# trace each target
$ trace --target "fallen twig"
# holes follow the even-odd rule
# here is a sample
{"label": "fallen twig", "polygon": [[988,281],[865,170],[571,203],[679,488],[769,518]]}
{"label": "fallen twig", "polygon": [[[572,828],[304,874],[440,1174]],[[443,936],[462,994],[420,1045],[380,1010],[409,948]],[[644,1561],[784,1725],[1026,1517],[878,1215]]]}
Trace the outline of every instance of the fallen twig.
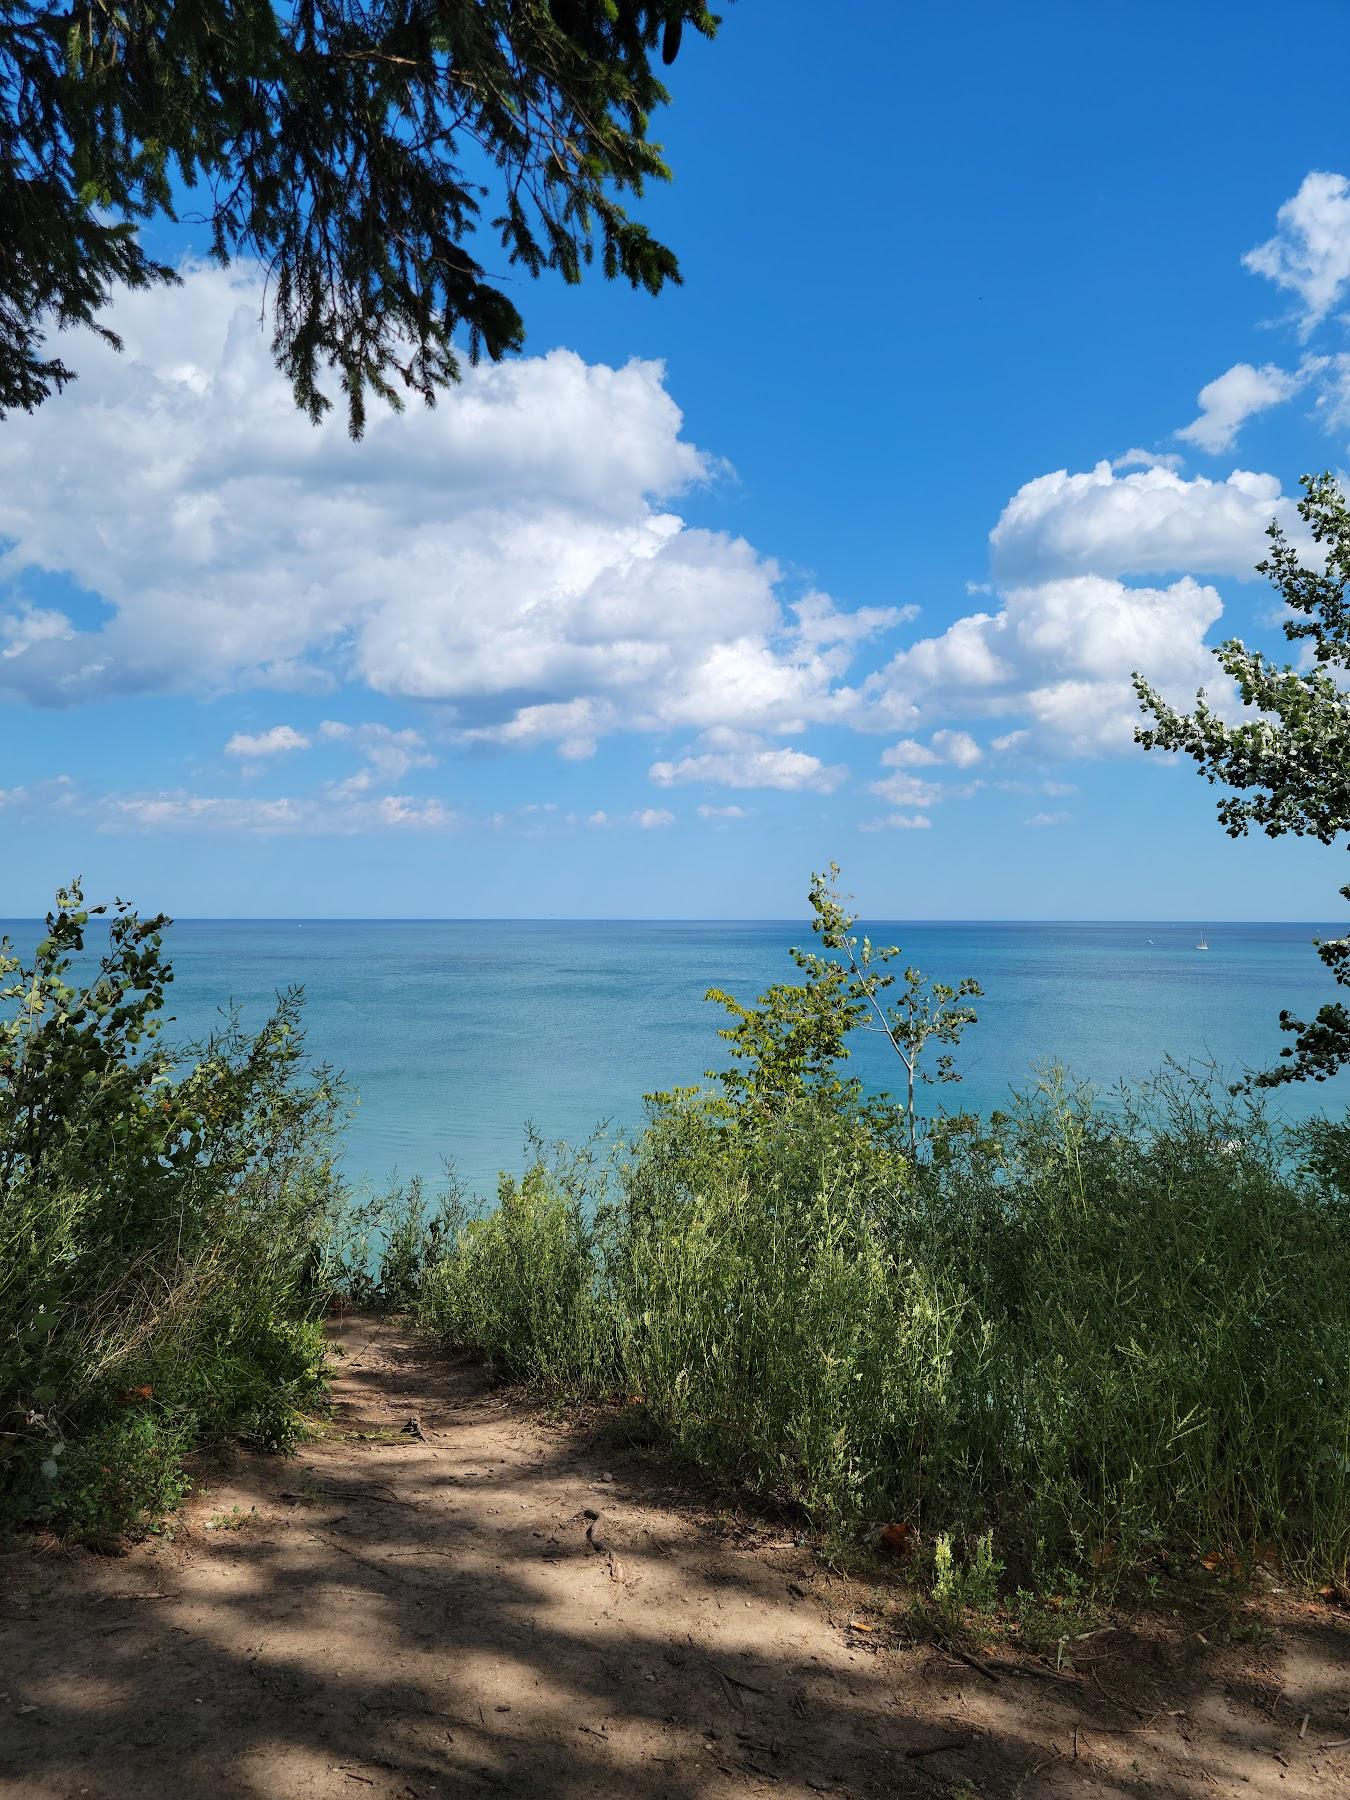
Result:
{"label": "fallen twig", "polygon": [[1077,1675],[1049,1670],[1033,1664],[1005,1663],[1002,1667],[1002,1671],[1010,1675],[1041,1679],[1061,1685],[1079,1685],[1081,1679]]}
{"label": "fallen twig", "polygon": [[970,1653],[955,1645],[946,1646],[950,1654],[996,1684],[1001,1681],[1001,1675],[988,1665]]}
{"label": "fallen twig", "polygon": [[1019,1780],[1017,1785],[1013,1792],[1013,1800],[1019,1800],[1025,1790],[1027,1783],[1043,1770],[1061,1758],[1062,1752],[1056,1748],[1053,1754],[1037,1763],[1027,1770]]}
{"label": "fallen twig", "polygon": [[729,1673],[718,1666],[710,1664],[714,1671],[733,1687],[761,1696],[766,1696],[766,1690],[752,1685]]}
{"label": "fallen twig", "polygon": [[393,1494],[382,1494],[371,1489],[351,1489],[341,1490],[328,1488],[319,1491],[323,1497],[336,1500],[365,1500],[415,1509],[420,1503],[402,1499]]}

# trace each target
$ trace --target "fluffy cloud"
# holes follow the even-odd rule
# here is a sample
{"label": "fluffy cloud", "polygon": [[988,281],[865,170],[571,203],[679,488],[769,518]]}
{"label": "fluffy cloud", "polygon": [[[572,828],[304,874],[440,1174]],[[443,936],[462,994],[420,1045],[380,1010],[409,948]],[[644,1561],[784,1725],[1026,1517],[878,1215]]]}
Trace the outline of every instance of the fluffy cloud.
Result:
{"label": "fluffy cloud", "polygon": [[566,755],[586,756],[602,734],[633,729],[702,731],[717,724],[781,734],[846,713],[853,699],[839,684],[859,644],[900,621],[903,608],[842,612],[820,593],[786,608],[777,567],[737,536],[685,526],[667,501],[715,472],[713,462],[685,439],[659,363],[593,366],[567,350],[475,369],[436,409],[372,415],[365,442],[352,446],[339,420],[316,430],[295,409],[258,326],[259,282],[250,271],[189,267],[180,290],[118,296],[108,320],[125,339],[125,355],[82,344],[79,382],[56,404],[8,422],[0,446],[0,592],[34,570],[61,575],[105,604],[101,621],[16,611],[0,627],[0,692],[51,705],[148,690],[214,691],[253,684],[291,690],[354,682],[394,697],[440,703],[446,735],[502,744],[556,743]]}
{"label": "fluffy cloud", "polygon": [[[436,744],[550,748],[579,760],[616,732],[658,733],[682,748],[650,766],[654,785],[833,793],[848,775],[807,748],[810,728],[826,724],[896,736],[872,791],[896,810],[869,829],[926,829],[928,808],[973,788],[950,785],[989,758],[1100,753],[1129,745],[1137,715],[1127,677],[1138,666],[1170,695],[1186,696],[1214,672],[1205,639],[1223,607],[1204,577],[1250,578],[1272,516],[1301,536],[1292,505],[1273,476],[1237,470],[1223,480],[1185,479],[1174,456],[1137,449],[1085,472],[1051,471],[1017,490],[990,534],[991,582],[970,584],[965,616],[863,661],[864,648],[913,618],[913,606],[842,609],[818,591],[788,604],[778,566],[742,538],[685,524],[677,497],[717,469],[686,437],[659,363],[599,367],[565,351],[475,370],[435,411],[373,417],[365,443],[352,447],[338,423],[316,431],[295,410],[258,329],[258,282],[246,271],[190,268],[184,291],[119,297],[113,317],[127,354],[81,348],[82,379],[58,405],[10,422],[0,442],[0,615],[0,693],[53,704],[144,690],[329,689],[348,683],[435,708]],[[422,732],[328,720],[312,737],[359,760],[358,772],[308,798],[266,801],[172,794],[124,797],[112,810],[125,824],[307,830],[443,824],[453,816],[386,790],[436,761]],[[1350,280],[1350,189],[1341,177],[1313,176],[1281,212],[1278,235],[1246,260],[1300,297],[1306,318],[1325,318]],[[1199,417],[1178,435],[1206,450],[1227,448],[1244,420],[1317,375],[1328,419],[1350,413],[1350,359],[1307,358],[1296,372],[1239,363],[1201,390]],[[282,726],[230,739],[228,755],[261,760],[305,747],[303,734]],[[18,599],[29,571],[67,577],[80,594],[63,610]],[[589,822],[653,829],[673,816],[651,808]],[[734,818],[742,809],[707,807],[699,816]]]}
{"label": "fluffy cloud", "polygon": [[351,724],[326,719],[320,723],[319,734],[322,740],[350,745],[366,759],[366,767],[336,786],[334,792],[352,796],[369,791],[372,787],[398,781],[412,769],[434,767],[437,759],[426,750],[422,734],[411,728],[395,729],[380,723]]}
{"label": "fluffy cloud", "polygon": [[1111,469],[1119,471],[1138,467],[1143,468],[1151,468],[1160,467],[1176,471],[1180,469],[1183,463],[1182,457],[1173,453],[1158,453],[1139,448],[1132,448],[1112,460]]}
{"label": "fluffy cloud", "polygon": [[888,608],[865,607],[842,613],[827,595],[813,591],[790,608],[796,619],[796,637],[801,644],[812,648],[839,647],[858,643],[917,617],[920,608],[912,604]]}
{"label": "fluffy cloud", "polygon": [[1306,176],[1297,193],[1278,209],[1276,235],[1243,256],[1244,266],[1297,296],[1302,305],[1298,321],[1301,335],[1306,338],[1338,305],[1350,281],[1350,184],[1343,175],[1314,171]]}
{"label": "fluffy cloud", "polygon": [[708,732],[704,741],[711,746],[673,761],[659,761],[651,766],[648,777],[659,787],[704,783],[740,789],[775,789],[785,791],[833,792],[847,777],[846,767],[825,765],[818,756],[792,748],[767,746],[760,739],[725,730]]}
{"label": "fluffy cloud", "polygon": [[697,817],[707,820],[723,820],[730,821],[743,820],[751,816],[745,808],[735,804],[719,806],[705,804],[697,807]]}
{"label": "fluffy cloud", "polygon": [[968,767],[982,761],[983,753],[973,737],[963,731],[943,729],[933,733],[926,746],[913,739],[902,740],[883,753],[881,759],[883,766],[895,768],[938,765],[946,763],[959,767]]}
{"label": "fluffy cloud", "polygon": [[461,817],[436,800],[394,795],[350,801],[335,795],[316,797],[239,798],[172,792],[168,793],[104,796],[95,808],[100,830],[185,831],[206,830],[288,835],[354,835],[386,830],[440,831],[463,824]]}
{"label": "fluffy cloud", "polygon": [[259,734],[235,733],[224,746],[224,753],[228,756],[254,759],[274,756],[308,748],[311,741],[292,727],[283,723]]}
{"label": "fluffy cloud", "polygon": [[1016,780],[997,781],[993,784],[999,791],[1024,795],[1042,795],[1056,797],[1074,794],[1079,790],[1075,784],[1053,779],[1046,779],[1038,781]]}
{"label": "fluffy cloud", "polygon": [[587,827],[594,829],[604,829],[622,825],[632,826],[642,830],[649,830],[666,828],[675,825],[675,815],[667,809],[646,808],[636,810],[619,818],[603,810],[598,810],[588,815],[584,822]]}
{"label": "fluffy cloud", "polygon": [[0,617],[0,659],[13,659],[23,654],[35,645],[69,639],[75,630],[66,615],[54,609],[40,609],[24,604],[14,612]]}
{"label": "fluffy cloud", "polygon": [[922,830],[931,829],[932,820],[924,814],[907,815],[898,813],[893,813],[882,817],[861,821],[858,827],[860,831],[871,833],[894,829],[903,830]]}
{"label": "fluffy cloud", "polygon": [[1224,482],[1198,477],[1188,481],[1170,469],[1157,466],[1120,475],[1104,460],[1088,473],[1053,472],[1028,482],[1011,498],[989,537],[997,585],[1003,588],[1073,574],[1118,576],[1185,571],[1249,579],[1267,549],[1265,533],[1273,517],[1302,535],[1292,501],[1282,496],[1279,481],[1270,475],[1235,470]]}
{"label": "fluffy cloud", "polygon": [[437,799],[394,794],[349,796],[331,786],[315,792],[272,797],[204,794],[181,789],[152,792],[96,792],[63,774],[31,785],[0,790],[0,809],[38,819],[59,811],[80,819],[99,832],[206,832],[272,835],[364,835],[389,831],[439,832],[466,827],[472,820]]}
{"label": "fluffy cloud", "polygon": [[903,773],[896,773],[869,784],[869,791],[897,806],[925,807],[937,804],[945,796],[941,784]]}
{"label": "fluffy cloud", "polygon": [[[1038,747],[1087,755],[1129,746],[1138,714],[1128,677],[1139,668],[1166,691],[1188,695],[1214,672],[1205,634],[1223,611],[1217,590],[1186,576],[1164,588],[1134,587],[1104,576],[1081,575],[1010,589],[999,612],[963,616],[939,636],[906,647],[863,686],[868,703],[878,716],[898,723],[961,713],[994,717],[1017,713],[1033,721],[994,738],[992,748],[1001,753]],[[898,804],[926,805],[932,800],[932,784],[897,774],[883,791]],[[913,740],[904,740],[882,757],[889,767],[925,766],[925,748],[937,763],[938,733],[914,756]],[[958,744],[968,759],[965,733],[953,733],[943,741]]]}
{"label": "fluffy cloud", "polygon": [[1296,372],[1285,371],[1269,363],[1258,368],[1242,361],[1199,390],[1200,414],[1191,424],[1177,431],[1176,436],[1213,455],[1231,448],[1243,423],[1251,416],[1287,401],[1303,386],[1315,368],[1311,362]]}
{"label": "fluffy cloud", "polygon": [[1043,811],[1026,818],[1025,823],[1028,827],[1037,828],[1051,828],[1061,826],[1070,822],[1072,815],[1065,811],[1047,812]]}

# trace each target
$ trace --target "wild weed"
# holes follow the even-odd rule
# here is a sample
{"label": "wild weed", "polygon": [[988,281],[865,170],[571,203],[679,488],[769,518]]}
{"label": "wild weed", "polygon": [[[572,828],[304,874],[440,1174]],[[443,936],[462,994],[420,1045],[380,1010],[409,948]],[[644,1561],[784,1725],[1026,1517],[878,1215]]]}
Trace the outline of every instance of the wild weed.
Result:
{"label": "wild weed", "polygon": [[978,1137],[954,1138],[919,1167],[857,1112],[805,1100],[752,1121],[686,1095],[663,1100],[610,1190],[590,1209],[543,1165],[503,1187],[499,1208],[463,1226],[424,1284],[423,1318],[453,1342],[481,1347],[499,1366],[557,1392],[637,1395],[664,1440],[708,1469],[805,1508],[823,1529],[848,1532],[893,1519],[975,1542],[992,1527],[1018,1581],[1033,1588],[1040,1561],[1106,1589],[1159,1554],[1253,1558],[1271,1553],[1311,1576],[1343,1580],[1350,1543],[1350,1207],[1254,1107],[1169,1075],[1102,1110],[1088,1094],[1051,1078]]}

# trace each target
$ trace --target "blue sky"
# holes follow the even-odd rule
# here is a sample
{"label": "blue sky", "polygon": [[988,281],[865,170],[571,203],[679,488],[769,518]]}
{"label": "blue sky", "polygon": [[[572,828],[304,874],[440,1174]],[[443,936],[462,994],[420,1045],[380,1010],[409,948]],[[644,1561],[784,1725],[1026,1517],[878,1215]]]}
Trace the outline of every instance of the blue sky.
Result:
{"label": "blue sky", "polygon": [[[70,347],[82,380],[36,415],[0,424],[0,914],[31,914],[68,874],[184,915],[781,916],[800,912],[809,869],[834,856],[874,917],[1333,917],[1344,856],[1312,845],[1229,842],[1194,771],[1131,748],[1127,674],[1139,665],[1177,698],[1193,693],[1223,635],[1279,646],[1270,589],[1248,573],[1304,469],[1345,464],[1350,437],[1350,151],[1342,121],[1350,17],[1341,6],[903,8],[738,0],[716,45],[688,44],[659,127],[678,177],[647,214],[681,255],[687,285],[656,300],[603,285],[526,287],[527,357],[473,377],[433,413],[374,419],[362,446],[295,416],[258,331],[255,276],[188,267],[183,289],[116,303],[127,354]],[[191,234],[160,234],[160,249],[190,259]]]}

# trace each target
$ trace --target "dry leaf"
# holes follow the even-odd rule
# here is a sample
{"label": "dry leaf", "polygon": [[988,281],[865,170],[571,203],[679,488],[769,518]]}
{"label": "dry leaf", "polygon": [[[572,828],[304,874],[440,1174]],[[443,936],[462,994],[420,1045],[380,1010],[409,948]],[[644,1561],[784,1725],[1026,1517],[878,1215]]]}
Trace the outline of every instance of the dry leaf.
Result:
{"label": "dry leaf", "polygon": [[877,1546],[885,1552],[900,1557],[910,1554],[915,1548],[917,1541],[917,1533],[912,1525],[902,1522],[895,1522],[882,1527]]}

